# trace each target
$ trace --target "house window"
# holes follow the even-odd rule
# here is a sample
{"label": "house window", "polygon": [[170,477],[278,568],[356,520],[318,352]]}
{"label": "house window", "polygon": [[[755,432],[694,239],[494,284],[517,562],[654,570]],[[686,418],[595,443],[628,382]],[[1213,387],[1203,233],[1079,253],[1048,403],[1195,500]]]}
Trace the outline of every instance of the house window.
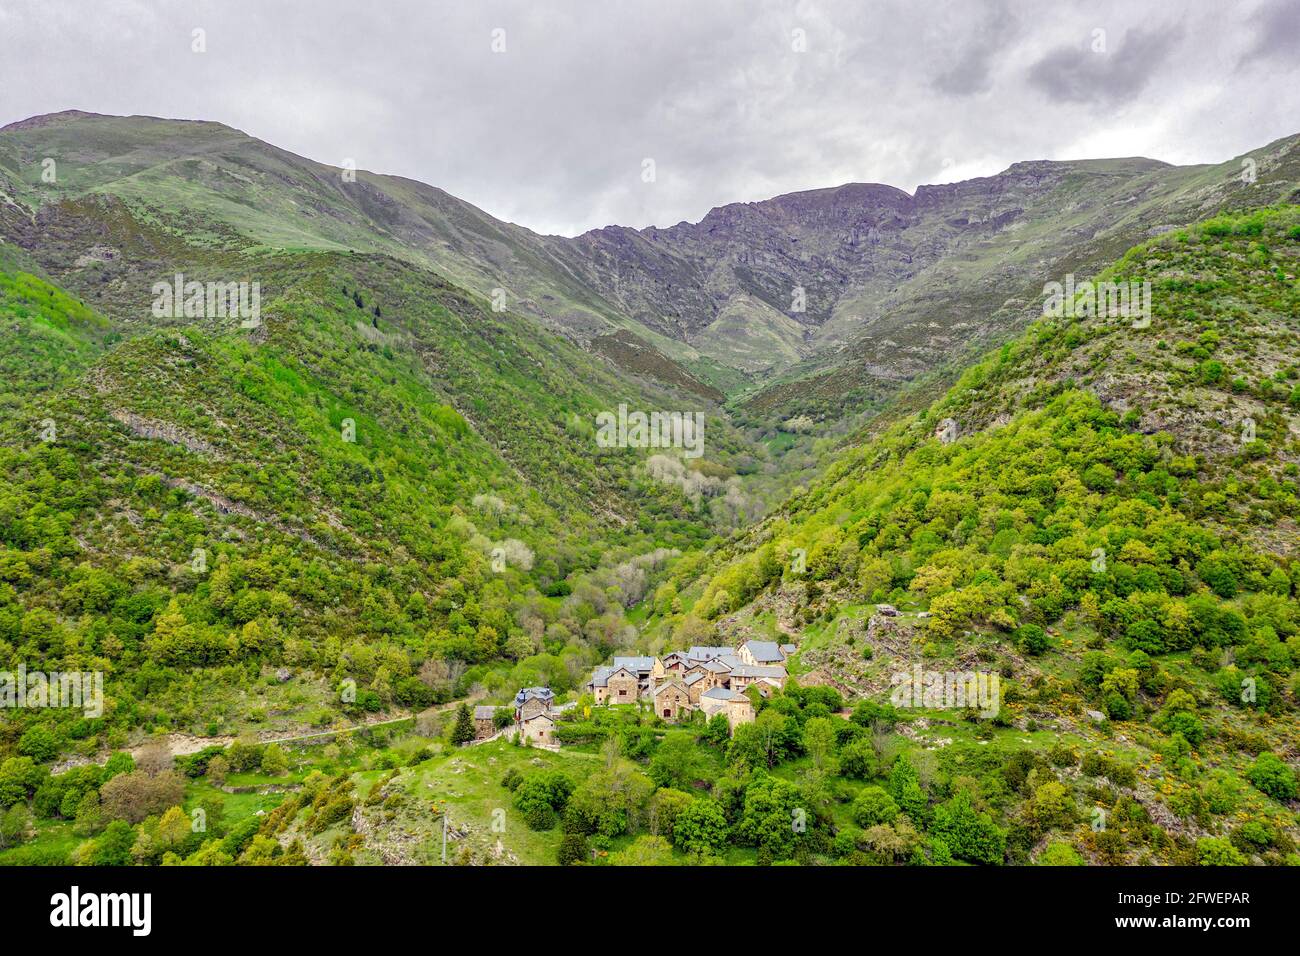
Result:
{"label": "house window", "polygon": [[665,707],[663,713],[663,717],[671,717],[671,708]]}
{"label": "house window", "polygon": [[619,696],[621,697],[626,696],[627,692],[626,689],[620,689],[619,692]]}

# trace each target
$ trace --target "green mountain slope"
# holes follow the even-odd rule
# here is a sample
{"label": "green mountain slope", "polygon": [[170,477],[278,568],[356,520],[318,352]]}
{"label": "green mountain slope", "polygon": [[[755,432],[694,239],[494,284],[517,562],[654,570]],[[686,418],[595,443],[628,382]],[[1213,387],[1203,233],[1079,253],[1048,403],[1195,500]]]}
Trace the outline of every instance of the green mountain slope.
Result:
{"label": "green mountain slope", "polygon": [[[802,680],[884,706],[929,770],[932,802],[962,789],[1007,832],[1009,860],[1025,861],[1055,840],[1098,862],[1197,862],[1230,836],[1236,848],[1274,861],[1295,848],[1294,790],[1251,787],[1264,752],[1294,763],[1300,732],[1300,566],[1295,529],[1300,512],[1300,206],[1216,219],[1139,245],[1103,275],[1114,280],[1149,279],[1153,288],[1151,325],[1097,316],[1045,321],[967,371],[946,397],[849,452],[784,508],[706,557],[678,565],[683,612],[648,622],[651,647],[711,642],[712,637],[796,640]],[[984,672],[1002,678],[1001,710],[991,722],[940,707],[889,709],[898,677],[918,666],[933,673]],[[1126,827],[1089,828],[1093,807],[1125,817]],[[957,422],[957,440],[945,444],[935,433],[945,419]],[[870,616],[874,605],[888,601],[904,611],[900,617]],[[1039,820],[1040,803],[1056,808]]]}
{"label": "green mountain slope", "polygon": [[573,238],[545,236],[502,222],[430,185],[306,160],[217,123],[102,116],[72,112],[32,118],[0,130],[0,232],[34,250],[59,282],[74,290],[113,271],[92,265],[97,258],[141,259],[140,237],[121,234],[88,245],[92,232],[125,217],[156,233],[146,245],[165,249],[173,237],[212,251],[262,248],[378,252],[431,268],[480,296],[503,298],[507,307],[669,384],[686,380],[698,394],[748,395],[748,412],[782,420],[805,414],[826,422],[879,406],[906,382],[947,361],[960,364],[1025,323],[1045,277],[1095,271],[1146,237],[1226,208],[1284,201],[1295,191],[1298,138],[1291,137],[1218,165],[1177,167],[1142,158],[1016,164],[1000,174],[956,184],[920,187],[912,197],[892,187],[856,183],[717,207],[699,222],[636,230],[614,225]]}
{"label": "green mountain slope", "polygon": [[[355,680],[366,706],[422,706],[489,682],[548,680],[560,689],[627,636],[623,615],[669,550],[691,549],[737,519],[736,503],[652,478],[638,449],[599,449],[592,424],[597,413],[627,402],[634,408],[680,408],[680,396],[629,381],[601,361],[510,313],[498,313],[422,269],[383,257],[303,253],[246,256],[237,272],[263,281],[262,325],[243,330],[234,319],[160,319],[152,332],[139,320],[112,323],[34,275],[0,274],[5,321],[16,329],[14,406],[4,422],[3,590],[0,594],[0,656],[6,665],[107,672],[110,707],[105,717],[87,721],[66,712],[25,713],[13,731],[53,722],[66,743],[89,753],[139,727],[223,733],[249,726],[249,716],[274,710],[286,727],[331,721],[360,706],[337,696],[341,681]],[[708,454],[698,464],[726,477],[729,462],[753,450],[742,436],[708,411]],[[235,261],[224,254],[203,267],[211,275]],[[295,678],[287,686],[264,675],[282,667]]]}
{"label": "green mountain slope", "polygon": [[834,420],[847,409],[878,407],[898,392],[899,384],[945,367],[949,381],[988,347],[1032,321],[1041,304],[1044,282],[1095,273],[1145,239],[1226,210],[1239,210],[1296,201],[1300,166],[1300,137],[1292,136],[1217,165],[1176,167],[1139,160],[1018,163],[1000,177],[919,189],[917,198],[944,211],[929,227],[925,248],[944,248],[945,255],[916,256],[915,268],[905,276],[884,276],[836,305],[837,314],[866,317],[865,324],[841,326],[837,347],[827,348],[771,380],[743,400],[752,409],[786,418],[799,414]]}
{"label": "green mountain slope", "polygon": [[[454,807],[463,862],[724,863],[1296,863],[1300,724],[1300,206],[1270,204],[1294,192],[1295,138],[1257,152],[1259,177],[1247,190],[1235,165],[1181,169],[1141,160],[1019,165],[997,177],[917,193],[860,185],[726,208],[672,230],[605,230],[567,241],[503,224],[429,186],[359,172],[355,181],[216,124],[58,114],[0,130],[0,372],[0,671],[103,672],[105,712],[40,707],[8,710],[0,724],[0,862],[431,862],[439,815]],[[696,718],[676,729],[637,708],[595,708],[581,690],[592,668],[613,656],[754,639],[796,644],[787,687],[752,696],[758,720],[735,730]],[[502,704],[540,684],[575,703],[556,722],[564,750],[537,755],[500,743],[458,751],[470,700]],[[991,353],[966,357],[1040,313],[1042,278],[1097,272],[1101,281],[1151,283],[1150,317],[1042,316]],[[705,414],[705,455],[600,446],[593,422],[618,406]],[[259,317],[158,312],[156,283],[258,282]],[[918,671],[997,690],[975,705],[898,694],[900,678]],[[264,741],[368,721],[386,727],[288,758]],[[232,815],[209,836],[188,832],[178,807],[204,800]],[[186,745],[173,780],[145,741],[154,733]],[[804,278],[812,312],[793,318],[780,307],[789,282]],[[388,749],[386,730],[409,716],[408,738]],[[123,807],[125,786],[161,791]],[[500,842],[495,812],[508,805],[513,823]],[[58,155],[56,183],[40,179],[48,154]],[[207,771],[218,755],[236,780]]]}
{"label": "green mountain slope", "polygon": [[[695,351],[640,327],[572,273],[540,235],[494,218],[437,188],[407,179],[315,163],[218,123],[100,115],[69,111],[15,123],[0,131],[0,223],[10,240],[38,249],[46,265],[76,287],[78,271],[99,251],[136,264],[148,250],[174,253],[170,239],[216,251],[270,249],[379,252],[432,268],[460,287],[486,297],[498,294],[509,309],[583,339],[628,328],[640,330],[643,346],[668,350],[671,359],[698,360]],[[88,227],[102,222],[109,230],[120,219],[132,220],[132,228],[107,235],[87,254]],[[136,231],[154,234],[143,249]]]}

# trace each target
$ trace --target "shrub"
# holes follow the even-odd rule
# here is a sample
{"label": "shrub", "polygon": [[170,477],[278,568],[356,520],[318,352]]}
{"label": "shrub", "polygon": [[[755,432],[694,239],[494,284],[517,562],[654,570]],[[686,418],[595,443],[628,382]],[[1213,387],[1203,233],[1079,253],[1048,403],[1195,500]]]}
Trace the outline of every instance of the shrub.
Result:
{"label": "shrub", "polygon": [[1025,653],[1036,656],[1041,654],[1050,648],[1050,640],[1042,627],[1034,624],[1025,624],[1018,628],[1015,634],[1016,641]]}
{"label": "shrub", "polygon": [[58,755],[59,749],[58,740],[52,731],[44,726],[38,725],[30,728],[20,737],[18,744],[18,750],[19,754],[32,757],[37,763],[44,763],[52,760]]}
{"label": "shrub", "polygon": [[980,863],[995,864],[1003,862],[1006,845],[1006,834],[995,825],[989,815],[975,810],[967,793],[961,791],[949,801],[936,807],[931,833],[946,842],[954,857]]}
{"label": "shrub", "polygon": [[1297,784],[1295,772],[1273,753],[1265,751],[1247,768],[1246,777],[1258,790],[1279,801],[1294,799],[1297,793]]}
{"label": "shrub", "polygon": [[701,798],[695,800],[678,814],[673,827],[673,842],[680,849],[689,854],[707,855],[719,852],[726,844],[728,830],[726,818],[720,806],[713,799]]}
{"label": "shrub", "polygon": [[102,807],[107,819],[137,824],[149,816],[160,814],[170,807],[179,805],[184,797],[184,785],[182,777],[173,771],[165,771],[152,777],[138,770],[115,777],[102,786],[100,793]]}
{"label": "shrub", "polygon": [[1086,865],[1085,861],[1076,849],[1067,842],[1056,841],[1048,845],[1037,860],[1038,865],[1047,866],[1082,866]]}
{"label": "shrub", "polygon": [[288,760],[284,751],[277,744],[270,744],[265,748],[260,765],[261,772],[270,776],[277,776],[286,772],[288,768]]}
{"label": "shrub", "polygon": [[1080,761],[1079,755],[1074,749],[1063,742],[1057,742],[1049,753],[1049,760],[1053,766],[1062,768],[1077,766]]}
{"label": "shrub", "polygon": [[863,789],[852,805],[852,817],[859,826],[866,828],[880,824],[892,823],[897,817],[900,811],[898,804],[883,788],[870,786]]}
{"label": "shrub", "polygon": [[586,835],[581,833],[565,833],[557,850],[557,862],[563,866],[586,862],[590,855],[590,849]]}
{"label": "shrub", "polygon": [[866,736],[860,736],[851,740],[842,747],[839,755],[840,769],[844,776],[855,779],[869,779],[876,776],[878,769],[877,757],[871,742]]}
{"label": "shrub", "polygon": [[1196,846],[1199,866],[1241,866],[1246,864],[1246,859],[1232,844],[1228,839],[1212,837],[1199,839]]}
{"label": "shrub", "polygon": [[553,829],[558,819],[558,813],[564,809],[574,789],[572,781],[560,771],[543,771],[527,775],[514,790],[514,805],[530,828],[536,831]]}

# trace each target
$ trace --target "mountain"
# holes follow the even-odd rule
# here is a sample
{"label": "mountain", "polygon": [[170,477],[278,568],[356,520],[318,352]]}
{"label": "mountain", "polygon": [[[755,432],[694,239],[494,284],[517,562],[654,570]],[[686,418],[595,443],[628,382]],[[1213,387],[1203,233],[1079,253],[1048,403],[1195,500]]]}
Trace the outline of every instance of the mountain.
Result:
{"label": "mountain", "polygon": [[[218,123],[101,116],[74,111],[35,118],[0,129],[0,214],[7,234],[18,244],[41,248],[44,264],[74,285],[89,256],[145,264],[141,256],[163,254],[178,236],[209,251],[252,251],[269,249],[378,252],[430,267],[457,285],[543,323],[583,341],[627,327],[640,330],[642,349],[669,345],[679,358],[696,356],[689,348],[662,340],[628,320],[575,277],[543,236],[494,218],[437,188],[402,178],[327,166],[299,157]],[[117,227],[127,221],[150,223],[159,234],[146,250],[137,237]],[[90,253],[67,239],[101,232],[102,246]],[[711,397],[714,392],[680,368],[669,374]],[[55,182],[43,182],[44,159],[52,159]]]}
{"label": "mountain", "polygon": [[[1296,862],[1300,625],[1300,223],[1293,137],[1221,166],[1177,168],[1143,159],[1017,164],[999,176],[916,191],[858,184],[718,208],[697,224],[544,238],[416,182],[318,165],[216,124],[68,112],[0,129],[0,570],[0,702],[17,672],[102,674],[104,708],[21,707],[0,722],[0,863],[434,863],[443,833],[462,863],[1028,863],[1279,864]],[[584,684],[611,657],[751,641],[789,652],[786,684],[747,690],[753,723],[665,721],[658,708],[597,706]],[[554,691],[557,750],[467,741],[477,730],[470,702],[508,711],[520,687]],[[703,444],[610,441],[603,418],[633,410],[701,415]],[[898,691],[915,674],[926,687],[973,680],[982,706]],[[1107,290],[1129,311],[1104,314]],[[1049,281],[1071,288],[1044,306]]]}
{"label": "mountain", "polygon": [[[1176,167],[1146,159],[1018,163],[997,176],[917,189],[914,196],[883,185],[855,184],[718,207],[697,223],[637,230],[612,225],[572,239],[542,235],[496,219],[440,190],[405,179],[331,167],[303,159],[216,123],[112,117],[73,112],[34,118],[0,130],[0,178],[8,224],[20,245],[64,231],[78,216],[112,220],[120,204],[171,233],[223,249],[267,247],[381,252],[431,267],[455,284],[484,296],[501,295],[511,310],[528,315],[636,372],[687,386],[705,397],[746,393],[748,410],[786,417],[807,412],[827,420],[877,405],[903,383],[1030,320],[1047,280],[1100,268],[1137,241],[1228,207],[1267,205],[1293,194],[1300,137],[1291,137],[1216,166]],[[58,183],[41,182],[43,159],[55,159]],[[86,250],[64,249],[60,266],[71,267]],[[1254,164],[1249,185],[1242,180],[1246,160]]]}
{"label": "mountain", "polygon": [[813,413],[833,419],[846,409],[896,394],[899,380],[912,380],[944,364],[957,372],[982,349],[1037,317],[1043,304],[1045,283],[1097,272],[1137,242],[1228,209],[1254,208],[1280,201],[1295,201],[1300,139],[1293,136],[1216,166],[1175,167],[1146,160],[1017,163],[1000,176],[949,185],[919,188],[913,202],[914,220],[903,233],[916,239],[900,256],[907,263],[898,277],[872,277],[836,300],[823,349],[747,398],[749,406],[784,415]]}
{"label": "mountain", "polygon": [[[1259,765],[1293,758],[1300,735],[1300,618],[1294,596],[1300,580],[1300,205],[1214,218],[1139,244],[1097,277],[1099,282],[1151,282],[1151,314],[1144,319],[1078,314],[1044,320],[965,370],[951,390],[918,413],[900,417],[832,462],[823,476],[762,521],[671,576],[681,611],[656,615],[644,627],[648,647],[663,652],[718,635],[728,644],[753,639],[797,642],[792,668],[802,686],[828,687],[903,733],[936,784],[925,785],[930,800],[945,800],[960,784],[1004,833],[1008,860],[1025,863],[1065,832],[1093,863],[1203,863],[1229,832],[1234,846],[1278,861],[1297,846],[1294,786],[1260,788]],[[921,667],[936,674],[999,674],[1003,734],[953,718],[953,708],[898,695],[899,677]],[[1230,815],[1267,835],[1252,849]],[[1090,811],[1095,827],[1077,826]]]}
{"label": "mountain", "polygon": [[[10,177],[0,255],[0,320],[10,334],[3,356],[0,534],[5,564],[0,591],[0,658],[105,672],[108,707],[100,718],[57,713],[57,735],[86,756],[143,729],[240,733],[266,718],[288,730],[363,714],[366,707],[422,707],[492,683],[571,685],[593,662],[631,639],[624,614],[663,562],[760,513],[770,456],[722,415],[710,390],[686,376],[630,376],[603,357],[449,281],[385,235],[373,244],[389,251],[355,252],[289,226],[256,242],[224,227],[242,201],[250,231],[278,223],[276,202],[301,193],[256,190],[254,178],[303,186],[305,173],[279,152],[253,150],[262,166],[224,196],[191,178],[204,164],[168,157],[178,139],[199,138],[217,155],[255,143],[214,124],[113,124],[91,117],[62,116],[20,125],[1,135],[61,135],[58,169],[78,198],[52,199]],[[701,415],[708,454],[656,471],[638,448],[603,448],[594,440],[597,415],[623,407]],[[257,288],[256,320],[209,309],[213,286]],[[170,291],[178,275],[209,290],[190,314],[181,295],[160,310],[158,284]],[[344,680],[360,686],[356,700],[339,700]],[[339,220],[361,214],[340,200]],[[191,199],[221,213],[188,212]],[[265,681],[265,666],[289,675]],[[83,142],[68,129],[87,123]]]}

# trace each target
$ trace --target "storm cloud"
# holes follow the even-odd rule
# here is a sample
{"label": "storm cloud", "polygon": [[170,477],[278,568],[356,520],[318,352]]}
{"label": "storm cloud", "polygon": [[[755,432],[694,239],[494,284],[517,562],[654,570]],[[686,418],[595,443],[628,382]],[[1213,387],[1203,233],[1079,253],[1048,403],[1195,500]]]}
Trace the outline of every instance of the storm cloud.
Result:
{"label": "storm cloud", "polygon": [[[1086,3],[998,2],[769,2],[765,0],[386,0],[382,3],[98,0],[0,0],[0,124],[63,109],[217,120],[316,160],[418,178],[537,231],[571,234],[610,223],[663,226],[700,218],[714,205],[857,181],[885,182],[911,191],[919,184],[993,174],[1019,160],[1144,155],[1175,163],[1220,161],[1297,131],[1300,103],[1294,8],[1278,2],[1116,0]],[[1092,51],[1099,29],[1106,37],[1105,52]]]}

